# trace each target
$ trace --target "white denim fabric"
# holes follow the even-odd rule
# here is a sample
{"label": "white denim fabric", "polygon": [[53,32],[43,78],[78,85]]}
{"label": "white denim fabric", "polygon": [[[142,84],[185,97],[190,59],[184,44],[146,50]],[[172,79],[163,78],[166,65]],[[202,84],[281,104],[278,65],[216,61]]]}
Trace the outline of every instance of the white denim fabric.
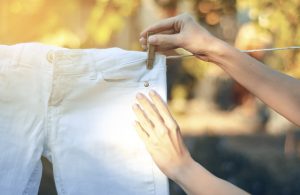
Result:
{"label": "white denim fabric", "polygon": [[[152,160],[141,140],[134,129],[133,124],[135,118],[132,108],[137,92],[147,93],[151,89],[155,89],[166,101],[166,71],[165,56],[157,54],[153,70],[146,70],[146,60],[147,56],[145,52],[127,51],[118,48],[102,49],[67,49],[34,43],[26,43],[9,46],[0,45],[0,194],[7,195],[27,194],[32,195],[37,193],[41,177],[42,167],[40,158],[44,154],[53,164],[55,181],[58,194],[79,195],[165,195],[169,194],[167,178],[159,170]],[[149,87],[144,86],[148,81]]]}

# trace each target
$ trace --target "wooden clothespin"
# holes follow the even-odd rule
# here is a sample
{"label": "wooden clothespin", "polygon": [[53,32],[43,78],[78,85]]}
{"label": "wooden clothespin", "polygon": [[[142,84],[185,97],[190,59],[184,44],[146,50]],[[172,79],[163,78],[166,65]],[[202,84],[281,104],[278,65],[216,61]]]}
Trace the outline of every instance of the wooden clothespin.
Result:
{"label": "wooden clothespin", "polygon": [[155,34],[152,32],[147,32],[147,56],[148,56],[147,59],[147,69],[151,70],[153,68],[153,64],[155,59],[155,46],[150,44],[149,44],[148,40],[149,36]]}

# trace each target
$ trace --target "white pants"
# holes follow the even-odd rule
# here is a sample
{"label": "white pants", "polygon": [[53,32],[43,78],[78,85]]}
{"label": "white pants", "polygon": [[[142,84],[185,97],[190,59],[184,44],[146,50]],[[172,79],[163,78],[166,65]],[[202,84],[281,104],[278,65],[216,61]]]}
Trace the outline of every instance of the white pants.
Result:
{"label": "white pants", "polygon": [[84,49],[80,50],[59,48],[35,43],[28,43],[11,46],[0,46],[0,193],[4,195],[9,194],[37,194],[41,176],[41,155],[46,156],[53,164],[55,181],[58,194],[107,195],[168,195],[168,184],[166,178],[155,165],[133,127],[134,115],[131,109],[137,92],[147,93],[151,88],[155,90],[166,99],[166,73],[165,56],[157,55],[153,70],[147,70],[145,64],[147,56],[145,52],[125,51],[117,48],[105,49]]}

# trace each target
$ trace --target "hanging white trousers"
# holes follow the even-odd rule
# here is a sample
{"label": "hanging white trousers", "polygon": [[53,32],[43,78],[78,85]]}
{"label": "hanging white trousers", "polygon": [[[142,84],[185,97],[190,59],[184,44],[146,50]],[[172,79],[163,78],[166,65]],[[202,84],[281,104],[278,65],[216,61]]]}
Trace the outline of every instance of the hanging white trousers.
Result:
{"label": "hanging white trousers", "polygon": [[42,173],[41,156],[45,156],[52,162],[56,187],[59,195],[165,195],[169,194],[167,178],[159,170],[152,160],[141,140],[134,129],[133,124],[135,119],[132,107],[137,92],[147,93],[151,89],[155,89],[166,101],[166,69],[165,56],[157,55],[152,70],[146,70],[146,60],[147,56],[145,52],[127,51],[118,48],[102,49],[68,49],[44,45],[37,43],[27,43],[10,46],[0,46],[0,193],[4,195],[37,194]]}

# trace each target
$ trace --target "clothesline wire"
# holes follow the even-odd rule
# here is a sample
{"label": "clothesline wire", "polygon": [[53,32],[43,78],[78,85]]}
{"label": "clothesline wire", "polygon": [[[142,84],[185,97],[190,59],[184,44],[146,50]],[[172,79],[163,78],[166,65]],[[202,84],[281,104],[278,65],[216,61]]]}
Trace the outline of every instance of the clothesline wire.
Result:
{"label": "clothesline wire", "polygon": [[[256,49],[248,50],[239,50],[244,53],[248,53],[262,51],[272,51],[287,50],[296,49],[300,49],[300,46],[290,46],[288,47],[269,48]],[[181,55],[167,56],[167,59],[173,59],[182,58],[194,56],[194,54],[188,54],[184,55]]]}

